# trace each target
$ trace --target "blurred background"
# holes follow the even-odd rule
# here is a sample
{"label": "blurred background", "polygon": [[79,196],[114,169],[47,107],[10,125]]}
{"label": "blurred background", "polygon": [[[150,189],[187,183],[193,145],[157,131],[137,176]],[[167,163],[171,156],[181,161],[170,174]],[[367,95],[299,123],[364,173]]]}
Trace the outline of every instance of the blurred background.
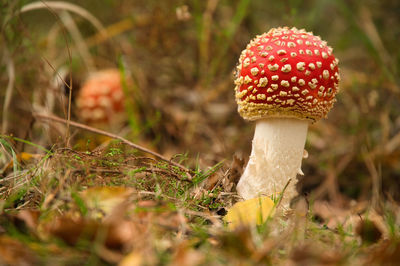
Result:
{"label": "blurred background", "polygon": [[[233,73],[241,51],[254,36],[279,26],[304,28],[327,41],[340,61],[339,65],[342,79],[336,104],[327,118],[310,126],[306,146],[309,156],[303,162],[304,177],[299,177],[299,191],[334,201],[340,205],[349,203],[349,199],[364,200],[383,197],[392,200],[400,200],[400,81],[399,77],[400,55],[400,2],[395,0],[305,0],[268,1],[260,0],[166,0],[162,1],[144,0],[99,1],[95,0],[54,2],[14,1],[2,0],[0,4],[1,31],[0,112],[2,134],[12,135],[49,148],[66,145],[66,125],[36,120],[32,114],[36,112],[68,118],[69,91],[71,91],[71,120],[89,124],[79,109],[79,93],[90,75],[98,71],[113,68],[121,73],[123,88],[123,119],[118,118],[118,124],[106,123],[92,125],[105,129],[170,157],[178,155],[190,166],[210,167],[222,162],[222,170],[247,161],[253,135],[254,123],[244,121],[238,114],[234,96]],[[103,141],[95,135],[70,127],[70,146],[78,150],[93,149]],[[19,142],[14,145],[18,152],[35,152],[32,147]]]}

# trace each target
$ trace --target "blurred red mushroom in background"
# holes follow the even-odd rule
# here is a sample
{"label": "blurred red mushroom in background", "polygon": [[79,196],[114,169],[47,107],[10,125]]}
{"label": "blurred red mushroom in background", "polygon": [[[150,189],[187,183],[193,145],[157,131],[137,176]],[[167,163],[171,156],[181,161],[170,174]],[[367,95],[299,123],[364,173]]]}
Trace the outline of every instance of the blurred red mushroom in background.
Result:
{"label": "blurred red mushroom in background", "polygon": [[125,113],[124,104],[124,94],[120,71],[117,69],[107,69],[90,74],[79,91],[76,102],[78,118],[83,122],[91,126],[107,129],[115,132],[120,129],[127,118]]}

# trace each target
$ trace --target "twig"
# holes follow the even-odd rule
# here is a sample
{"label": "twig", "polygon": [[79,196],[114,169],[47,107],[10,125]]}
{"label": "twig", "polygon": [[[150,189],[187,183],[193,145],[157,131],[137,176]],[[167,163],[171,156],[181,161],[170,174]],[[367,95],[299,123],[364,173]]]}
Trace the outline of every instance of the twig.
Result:
{"label": "twig", "polygon": [[[183,170],[188,174],[188,179],[191,180],[190,174],[191,170],[180,164],[172,161],[168,159],[162,155],[148,149],[132,142],[120,136],[113,134],[109,132],[98,129],[73,121],[69,121],[69,124],[74,127],[78,128],[98,134],[106,136],[115,139],[117,139],[131,147],[144,152],[152,155],[164,161],[169,163],[174,166],[178,167]],[[43,120],[50,120],[58,123],[62,123],[66,124],[67,120],[61,118],[56,116],[41,114],[37,113],[33,113],[33,117]]]}
{"label": "twig", "polygon": [[104,27],[100,21],[93,15],[89,12],[83,8],[77,5],[70,3],[62,1],[37,1],[23,6],[19,12],[24,13],[32,10],[41,9],[46,9],[50,8],[56,10],[56,9],[67,10],[71,12],[75,13],[88,20],[96,29],[96,30],[102,34],[106,35],[106,32]]}
{"label": "twig", "polygon": [[200,70],[200,74],[203,81],[208,73],[207,67],[209,62],[209,57],[210,47],[209,43],[211,38],[211,26],[213,23],[213,15],[215,11],[218,4],[219,0],[208,0],[205,12],[203,13],[202,20],[201,30],[200,34],[199,55],[200,63],[199,61]]}
{"label": "twig", "polygon": [[88,70],[88,72],[93,72],[95,68],[95,65],[93,59],[90,54],[89,50],[76,24],[69,13],[66,11],[62,11],[59,16],[62,22],[70,34],[74,41],[77,48],[78,53],[81,55],[82,59]]}
{"label": "twig", "polygon": [[3,111],[2,132],[4,135],[7,131],[9,118],[8,119],[9,108],[11,101],[14,86],[15,76],[15,69],[13,60],[10,55],[8,50],[6,46],[4,49],[3,47],[5,58],[5,59],[7,66],[8,77],[9,79],[6,89],[6,93],[4,101]]}
{"label": "twig", "polygon": [[[110,39],[111,38],[131,29],[132,28],[137,24],[138,24],[138,21],[133,22],[131,18],[127,18],[106,27],[104,32],[99,32],[91,36],[85,40],[85,43],[89,48],[99,44]],[[139,26],[141,26],[140,23]]]}
{"label": "twig", "polygon": [[[388,153],[386,154],[390,154],[392,153],[399,147],[400,143],[400,132],[398,132],[395,136],[390,139],[384,146],[383,148],[383,152]],[[374,153],[377,153],[375,150]]]}
{"label": "twig", "polygon": [[391,66],[392,64],[391,56],[385,47],[381,38],[378,30],[376,27],[372,18],[372,15],[370,11],[367,7],[361,5],[359,17],[360,15],[360,26],[364,31],[366,35],[369,39],[377,52],[379,56],[385,64]]}
{"label": "twig", "polygon": [[[66,128],[67,126],[66,135],[66,146],[69,147],[70,143],[70,117],[71,119],[72,93],[73,88],[72,79],[72,55],[70,50],[66,32],[64,27],[62,27],[62,31],[65,39],[65,42],[68,53],[69,65],[70,69],[69,74],[69,83],[67,86],[69,90],[68,97],[67,115],[67,119]],[[59,23],[62,20],[59,16],[48,4],[43,1],[42,3],[45,5],[54,16]],[[67,25],[64,26],[67,27]]]}
{"label": "twig", "polygon": [[[336,165],[331,164],[328,172],[327,177],[324,181],[316,190],[313,194],[313,199],[317,199],[321,198],[327,194],[328,194],[335,203],[339,203],[337,200],[340,199],[340,193],[338,187],[337,178],[345,169],[351,162],[354,159],[355,153],[352,151],[341,157],[341,158]],[[340,201],[340,204],[344,202]]]}
{"label": "twig", "polygon": [[371,176],[372,182],[372,206],[377,209],[379,207],[380,199],[380,195],[382,184],[381,176],[376,168],[374,161],[374,159],[364,146],[363,148],[363,156],[364,162]]}

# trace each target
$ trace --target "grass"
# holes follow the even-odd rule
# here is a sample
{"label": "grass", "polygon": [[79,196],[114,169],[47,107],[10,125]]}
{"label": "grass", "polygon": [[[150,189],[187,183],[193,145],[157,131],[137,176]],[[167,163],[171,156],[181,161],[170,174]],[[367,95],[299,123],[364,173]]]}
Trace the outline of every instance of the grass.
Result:
{"label": "grass", "polygon": [[[317,211],[309,212],[299,205],[294,207],[293,213],[278,213],[256,228],[239,227],[233,231],[228,230],[220,220],[222,216],[216,214],[237,200],[233,194],[222,195],[226,190],[220,164],[206,171],[196,171],[192,181],[180,181],[185,177],[153,159],[131,155],[122,144],[115,144],[101,151],[94,152],[79,152],[68,149],[55,150],[51,157],[43,158],[45,167],[41,166],[38,172],[21,173],[29,182],[18,188],[11,186],[13,178],[1,184],[11,189],[4,196],[3,214],[0,224],[7,236],[27,245],[24,249],[30,252],[26,260],[52,264],[55,256],[60,264],[66,264],[72,261],[86,261],[90,264],[113,264],[135,251],[144,263],[173,264],[182,259],[197,258],[200,264],[225,264],[239,261],[254,264],[278,264],[293,261],[304,263],[365,263],[372,259],[369,253],[392,241],[396,249],[399,228],[393,215],[398,206],[385,203],[384,227],[388,228],[389,233],[384,241],[374,238],[377,224],[368,221],[366,231],[358,236],[352,226],[357,226],[362,220],[353,224],[338,224],[334,230],[315,219]],[[126,222],[129,226],[121,232],[128,235],[139,225],[146,233],[124,238],[118,230]],[[217,173],[222,181],[212,192],[207,189],[207,180]],[[147,251],[136,245],[138,241],[146,243]],[[24,168],[36,165],[36,161],[30,161]],[[379,259],[385,260],[388,254]],[[68,242],[67,247],[62,241]]]}
{"label": "grass", "polygon": [[[397,37],[399,33],[398,4],[393,1],[289,1],[267,2],[259,0],[155,1],[73,1],[53,3],[50,10],[41,2],[17,0],[0,3],[1,32],[0,44],[5,52],[0,68],[0,94],[2,125],[0,144],[0,264],[121,265],[219,265],[223,264],[268,265],[392,265],[399,260],[399,203],[400,198],[399,135],[399,53]],[[232,74],[241,51],[253,36],[279,25],[305,27],[329,42],[339,60],[342,79],[338,101],[327,119],[310,126],[306,147],[309,155],[303,162],[304,177],[299,182],[300,197],[294,200],[292,210],[286,213],[278,212],[255,229],[245,227],[229,230],[222,220],[226,212],[238,199],[234,188],[243,170],[243,164],[249,153],[253,127],[238,116],[234,99]],[[74,126],[73,121],[78,121],[74,98],[89,71],[87,65],[90,69],[119,68],[123,77],[128,119],[123,130],[114,133],[131,142],[113,141]],[[69,125],[32,115],[38,113],[72,119]],[[177,10],[188,10],[186,16],[177,16]],[[157,152],[152,155],[144,152],[140,146]],[[157,155],[172,159],[174,166]],[[72,85],[71,95],[63,93]]]}

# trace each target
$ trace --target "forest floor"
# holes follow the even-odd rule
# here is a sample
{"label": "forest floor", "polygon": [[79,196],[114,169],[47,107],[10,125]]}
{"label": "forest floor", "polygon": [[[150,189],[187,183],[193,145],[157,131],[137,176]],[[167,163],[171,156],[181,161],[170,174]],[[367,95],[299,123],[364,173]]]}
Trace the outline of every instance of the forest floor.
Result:
{"label": "forest floor", "polygon": [[[282,1],[266,6],[263,0],[151,1],[69,1],[39,2],[20,0],[0,3],[2,59],[0,63],[0,109],[1,124],[0,147],[0,265],[396,265],[400,259],[400,94],[398,37],[400,33],[399,4],[395,1]],[[249,155],[255,124],[243,120],[238,114],[234,96],[233,72],[241,51],[255,35],[280,25],[303,27],[326,39],[340,62],[341,82],[337,102],[327,118],[309,126],[306,146],[309,158],[304,158],[302,168],[305,175],[298,178],[298,195],[286,209],[274,198],[269,215],[256,224],[230,224],[226,219],[228,211],[241,200],[235,189]],[[117,69],[130,80],[124,87],[125,119],[119,127],[90,125],[79,115],[77,99],[79,90],[90,73],[109,68]]]}

